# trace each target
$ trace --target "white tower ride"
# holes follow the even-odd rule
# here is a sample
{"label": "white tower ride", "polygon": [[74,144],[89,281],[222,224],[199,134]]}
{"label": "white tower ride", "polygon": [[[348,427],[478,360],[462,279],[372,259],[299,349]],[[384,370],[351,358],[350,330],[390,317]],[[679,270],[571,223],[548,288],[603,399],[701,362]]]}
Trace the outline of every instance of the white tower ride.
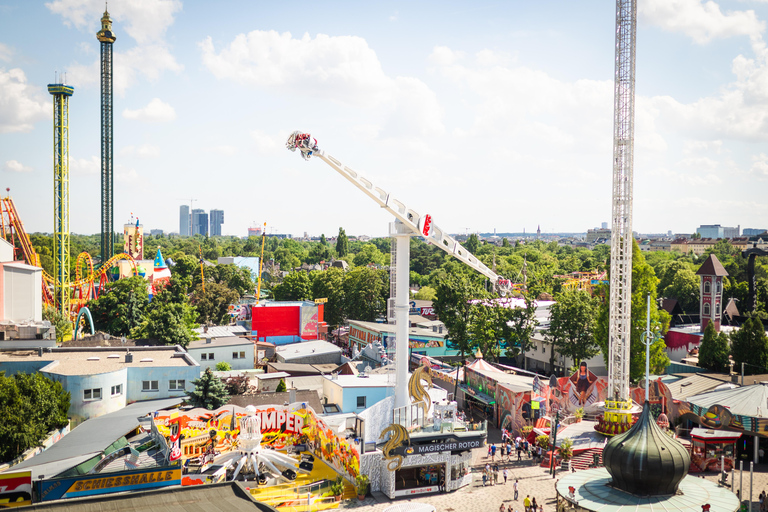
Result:
{"label": "white tower ride", "polygon": [[[608,401],[625,402],[629,399],[629,381],[632,257],[633,242],[632,227],[633,159],[635,80],[636,19],[637,11],[636,0],[616,0],[616,39],[614,105],[614,131],[611,250],[608,385]],[[612,404],[606,403],[608,409]]]}

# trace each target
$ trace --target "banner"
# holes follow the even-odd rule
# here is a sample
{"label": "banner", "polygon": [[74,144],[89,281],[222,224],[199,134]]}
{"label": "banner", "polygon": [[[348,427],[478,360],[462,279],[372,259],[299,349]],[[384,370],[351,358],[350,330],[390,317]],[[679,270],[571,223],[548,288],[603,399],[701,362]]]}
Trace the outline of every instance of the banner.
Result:
{"label": "banner", "polygon": [[130,491],[178,485],[181,483],[181,466],[125,472],[104,474],[96,476],[67,478],[46,480],[42,481],[40,489],[40,500],[45,501]]}
{"label": "banner", "polygon": [[25,506],[32,504],[31,495],[31,471],[26,472],[8,473],[0,473],[0,508]]}

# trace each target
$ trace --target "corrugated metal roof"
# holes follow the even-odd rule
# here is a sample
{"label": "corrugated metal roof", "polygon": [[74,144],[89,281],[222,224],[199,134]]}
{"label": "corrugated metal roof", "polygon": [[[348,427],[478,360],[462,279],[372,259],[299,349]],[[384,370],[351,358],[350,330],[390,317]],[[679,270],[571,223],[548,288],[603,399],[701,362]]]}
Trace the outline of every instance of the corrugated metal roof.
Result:
{"label": "corrugated metal roof", "polygon": [[705,374],[698,373],[680,379],[674,382],[666,384],[670,391],[673,399],[680,400],[688,400],[689,397],[709,392],[719,385],[723,384],[722,380],[710,377]]}
{"label": "corrugated metal roof", "polygon": [[715,391],[694,396],[690,396],[687,401],[700,407],[707,409],[713,405],[719,404],[727,407],[732,414],[756,418],[768,418],[768,385],[756,384],[753,385],[719,391]]}

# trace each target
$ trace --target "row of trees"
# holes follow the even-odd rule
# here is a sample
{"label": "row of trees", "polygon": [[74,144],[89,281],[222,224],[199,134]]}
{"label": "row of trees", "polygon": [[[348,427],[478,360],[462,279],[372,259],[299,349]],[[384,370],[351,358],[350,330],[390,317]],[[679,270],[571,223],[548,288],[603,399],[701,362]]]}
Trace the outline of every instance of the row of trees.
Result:
{"label": "row of trees", "polygon": [[[530,294],[522,294],[523,306],[515,308],[503,307],[504,300],[490,297],[476,282],[464,275],[446,274],[437,285],[434,306],[438,316],[448,327],[450,340],[461,353],[462,359],[479,349],[487,359],[498,360],[502,353],[508,357],[515,357],[529,351],[533,346],[532,336],[537,323],[535,317],[535,304]],[[558,356],[568,357],[576,367],[583,360],[589,359],[602,352],[607,362],[609,348],[608,323],[609,317],[608,286],[600,286],[593,297],[587,291],[571,290],[558,293],[550,310],[550,324],[545,336],[551,344],[550,364],[555,367]],[[661,335],[668,329],[669,315],[655,306],[657,278],[635,243],[633,255],[633,272],[630,345],[631,343],[630,378],[636,381],[643,375],[645,354],[642,336],[646,326],[646,299],[651,294],[651,321],[654,331]],[[651,368],[660,373],[669,363],[663,339],[659,337],[651,346]]]}
{"label": "row of trees", "polygon": [[761,373],[768,373],[768,338],[765,331],[765,327],[759,318],[749,318],[739,329],[728,333],[716,331],[714,323],[710,322],[705,329],[699,349],[699,366],[718,372],[726,372],[730,370],[730,355],[733,359],[734,366],[737,371],[741,369],[743,364],[744,373],[749,375]]}
{"label": "row of trees", "polygon": [[17,374],[8,378],[0,371],[0,415],[4,419],[0,424],[0,462],[12,460],[27,450],[37,446],[52,430],[64,427],[68,422],[67,414],[70,404],[70,393],[65,391],[60,383],[51,380],[38,373],[34,374]]}

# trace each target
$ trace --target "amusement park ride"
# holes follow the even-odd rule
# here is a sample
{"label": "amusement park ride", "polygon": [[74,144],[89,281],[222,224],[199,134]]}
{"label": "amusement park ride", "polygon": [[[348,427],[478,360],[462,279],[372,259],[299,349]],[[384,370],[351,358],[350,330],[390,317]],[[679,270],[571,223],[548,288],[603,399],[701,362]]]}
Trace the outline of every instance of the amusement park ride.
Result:
{"label": "amusement park ride", "polygon": [[[299,150],[302,157],[307,161],[314,155],[322,160],[395,217],[395,222],[390,224],[390,235],[396,240],[395,262],[395,280],[394,291],[396,338],[395,378],[397,382],[407,382],[408,348],[409,280],[410,240],[411,236],[420,236],[488,278],[494,287],[504,294],[511,288],[510,280],[502,278],[490,269],[434,223],[431,216],[427,214],[422,216],[352,169],[318,148],[317,141],[310,134],[294,131],[289,138],[285,146],[292,151]],[[396,386],[395,397],[395,408],[406,407],[409,403],[407,391],[404,386]]]}

